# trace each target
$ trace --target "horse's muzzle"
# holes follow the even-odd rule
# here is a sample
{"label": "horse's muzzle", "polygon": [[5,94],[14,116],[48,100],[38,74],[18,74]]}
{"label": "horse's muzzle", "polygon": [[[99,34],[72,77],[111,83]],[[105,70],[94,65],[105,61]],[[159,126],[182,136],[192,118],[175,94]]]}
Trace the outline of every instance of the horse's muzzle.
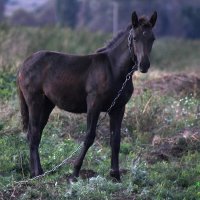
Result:
{"label": "horse's muzzle", "polygon": [[139,66],[139,71],[142,73],[147,73],[149,68],[150,68],[150,62],[148,56],[147,56],[143,57],[143,58],[140,63]]}

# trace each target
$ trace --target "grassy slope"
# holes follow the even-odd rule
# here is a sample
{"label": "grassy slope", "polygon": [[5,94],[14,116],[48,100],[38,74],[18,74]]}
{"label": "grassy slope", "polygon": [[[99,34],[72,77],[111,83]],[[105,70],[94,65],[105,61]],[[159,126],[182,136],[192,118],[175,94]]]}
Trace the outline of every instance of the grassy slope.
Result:
{"label": "grassy slope", "polygon": [[[122,129],[122,138],[120,160],[120,166],[125,172],[122,178],[122,183],[113,183],[109,178],[110,155],[109,142],[109,128],[106,119],[98,131],[98,137],[94,145],[88,153],[82,169],[91,169],[97,174],[97,178],[81,179],[72,185],[67,183],[67,177],[72,171],[73,158],[67,164],[54,173],[39,181],[35,181],[25,184],[13,182],[27,179],[29,174],[28,165],[28,148],[25,137],[19,126],[20,121],[15,86],[15,71],[24,58],[32,52],[42,49],[64,51],[72,53],[84,53],[93,52],[96,48],[100,47],[107,37],[101,34],[92,34],[85,32],[81,33],[68,30],[52,28],[41,29],[13,28],[3,27],[0,32],[0,47],[1,51],[0,60],[1,69],[0,80],[0,136],[0,198],[5,199],[48,199],[132,199],[139,199],[200,199],[200,156],[198,142],[193,146],[187,146],[179,157],[170,155],[168,162],[162,160],[153,164],[149,164],[144,156],[153,150],[151,143],[154,135],[162,137],[170,137],[186,130],[198,129],[199,119],[196,111],[200,101],[194,96],[155,95],[149,90],[140,95],[134,96],[128,104]],[[44,169],[48,170],[71,154],[78,145],[85,134],[85,115],[78,116],[56,110],[52,115],[44,131],[40,150]],[[182,70],[189,67],[195,70],[199,65],[199,41],[189,41],[170,39],[163,39],[156,42],[152,58],[154,67],[171,70]],[[135,83],[136,87],[145,79],[153,79],[154,75],[150,74],[146,75],[137,74]]]}
{"label": "grassy slope", "polygon": [[198,69],[199,69],[200,57],[199,58],[200,46],[200,41],[184,40],[185,39],[173,38],[163,38],[163,39],[156,41],[153,49],[152,62],[160,68],[158,69],[166,70],[179,71],[185,69],[191,70]]}

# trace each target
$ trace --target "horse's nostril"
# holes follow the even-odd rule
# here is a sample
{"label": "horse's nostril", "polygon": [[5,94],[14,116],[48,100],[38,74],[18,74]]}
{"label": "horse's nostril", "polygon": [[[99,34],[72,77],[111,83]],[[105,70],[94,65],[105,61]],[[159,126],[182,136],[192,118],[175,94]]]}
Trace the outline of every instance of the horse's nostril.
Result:
{"label": "horse's nostril", "polygon": [[150,62],[148,57],[147,56],[145,57],[141,60],[140,66],[143,68],[149,68],[150,66]]}
{"label": "horse's nostril", "polygon": [[139,71],[142,73],[147,73],[148,71],[148,67],[147,69],[143,69],[140,67]]}
{"label": "horse's nostril", "polygon": [[150,62],[147,56],[145,57],[141,60],[139,67],[140,68],[140,72],[145,73],[147,72],[150,66]]}

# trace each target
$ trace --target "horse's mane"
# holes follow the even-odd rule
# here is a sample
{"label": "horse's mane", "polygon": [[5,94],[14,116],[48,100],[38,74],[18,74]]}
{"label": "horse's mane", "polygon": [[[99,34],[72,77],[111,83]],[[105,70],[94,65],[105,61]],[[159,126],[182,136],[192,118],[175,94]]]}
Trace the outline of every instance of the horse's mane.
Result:
{"label": "horse's mane", "polygon": [[124,34],[125,33],[131,29],[132,25],[130,25],[124,30],[122,30],[117,33],[116,36],[115,36],[110,40],[107,42],[106,42],[105,46],[96,50],[96,52],[102,52],[113,47],[115,45],[116,41],[118,41]]}
{"label": "horse's mane", "polygon": [[[105,47],[102,47],[96,50],[97,53],[105,51],[111,48],[115,45],[116,41],[118,41],[124,34],[125,33],[131,29],[132,27],[132,26],[130,23],[125,30],[122,30],[117,33],[117,35],[107,42],[104,46]],[[139,26],[146,27],[146,28],[151,27],[151,25],[149,21],[146,16],[143,16],[139,18],[138,23],[139,21]]]}

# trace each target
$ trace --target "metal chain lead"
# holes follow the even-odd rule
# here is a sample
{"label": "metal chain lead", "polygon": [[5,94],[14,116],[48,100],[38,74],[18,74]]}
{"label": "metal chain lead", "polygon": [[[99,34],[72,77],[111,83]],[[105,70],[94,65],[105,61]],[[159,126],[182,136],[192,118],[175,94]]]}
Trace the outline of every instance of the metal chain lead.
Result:
{"label": "metal chain lead", "polygon": [[124,83],[123,83],[121,88],[118,92],[117,96],[115,97],[110,106],[105,113],[105,115],[100,119],[98,124],[97,125],[98,128],[102,122],[110,112],[115,105],[117,101],[124,89],[127,83],[131,78],[134,72],[137,71],[137,65],[135,64],[132,68],[131,70],[126,76]]}
{"label": "metal chain lead", "polygon": [[133,74],[137,69],[137,65],[134,65],[131,70],[126,76],[126,78],[123,84],[122,85],[121,89],[119,90],[117,95],[114,99],[111,105],[107,111],[108,115],[109,113],[116,103],[117,99],[119,98],[127,83],[131,78]]}
{"label": "metal chain lead", "polygon": [[[59,164],[54,167],[50,170],[47,171],[42,174],[32,178],[25,180],[17,182],[18,181],[14,181],[14,184],[23,184],[27,183],[31,181],[33,181],[46,176],[47,175],[55,171],[62,166],[67,163],[67,161],[71,158],[80,150],[83,145],[83,141],[77,148],[77,149],[70,154],[70,156],[69,156],[65,159]],[[13,186],[11,185],[7,185],[7,187],[9,186]]]}
{"label": "metal chain lead", "polygon": [[[130,53],[131,53],[132,43],[133,42],[132,39],[133,35],[132,37],[133,30],[132,28],[129,32],[128,41],[128,45]],[[132,56],[131,57],[132,59]]]}
{"label": "metal chain lead", "polygon": [[136,63],[135,62],[134,57],[132,57],[132,37],[133,29],[131,28],[130,32],[129,30],[128,42],[128,46],[130,54],[130,56],[134,64],[131,70],[126,76],[124,83],[123,83],[121,88],[118,92],[117,96],[116,96],[111,104],[111,105],[108,109],[105,114],[102,118],[101,120],[100,118],[98,125],[97,123],[97,127],[100,126],[100,125],[102,122],[110,112],[113,107],[115,106],[116,102],[120,96],[123,90],[126,85],[126,84],[131,78],[134,72],[138,70],[138,67]]}

